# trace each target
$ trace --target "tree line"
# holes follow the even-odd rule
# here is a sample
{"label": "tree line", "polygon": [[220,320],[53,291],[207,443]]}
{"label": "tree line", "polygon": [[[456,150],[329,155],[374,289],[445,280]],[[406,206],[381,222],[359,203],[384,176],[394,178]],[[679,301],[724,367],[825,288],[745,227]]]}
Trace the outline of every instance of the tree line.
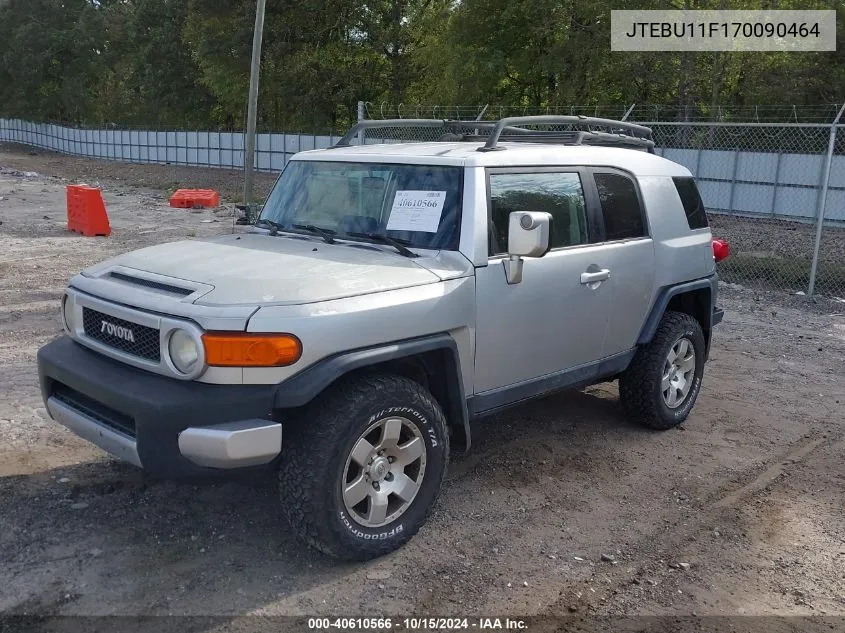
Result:
{"label": "tree line", "polygon": [[[355,120],[357,101],[417,104],[490,104],[537,109],[574,105],[672,104],[680,117],[691,108],[706,112],[715,105],[800,104],[840,103],[845,96],[845,36],[839,34],[836,53],[627,53],[609,51],[610,9],[747,8],[729,0],[375,0],[267,0],[258,123],[262,129],[315,131],[342,129]],[[242,129],[245,119],[255,0],[0,0],[0,116],[74,124],[209,129]],[[764,0],[760,8],[836,9],[839,20],[845,15],[843,0]]]}

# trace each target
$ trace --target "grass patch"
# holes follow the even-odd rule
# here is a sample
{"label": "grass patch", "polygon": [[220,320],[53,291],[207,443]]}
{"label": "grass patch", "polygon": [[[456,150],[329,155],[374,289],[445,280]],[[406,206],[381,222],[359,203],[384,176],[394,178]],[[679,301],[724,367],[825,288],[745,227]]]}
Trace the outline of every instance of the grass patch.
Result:
{"label": "grass patch", "polygon": [[[811,260],[791,259],[735,254],[718,265],[719,277],[726,282],[769,287],[797,291],[807,291],[811,267]],[[845,263],[835,262],[819,262],[816,275],[815,294],[842,296],[845,292]]]}

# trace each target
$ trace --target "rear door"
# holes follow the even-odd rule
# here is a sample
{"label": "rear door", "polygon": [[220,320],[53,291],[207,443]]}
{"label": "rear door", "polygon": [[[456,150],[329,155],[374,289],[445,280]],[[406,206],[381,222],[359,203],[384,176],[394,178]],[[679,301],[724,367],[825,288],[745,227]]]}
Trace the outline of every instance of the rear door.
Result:
{"label": "rear door", "polygon": [[654,246],[640,192],[634,177],[628,173],[610,168],[591,168],[588,181],[595,191],[600,206],[601,240],[604,246],[603,256],[612,273],[607,283],[611,294],[611,307],[604,348],[605,355],[609,356],[629,350],[634,347],[649,310],[655,278],[654,269],[655,263]]}

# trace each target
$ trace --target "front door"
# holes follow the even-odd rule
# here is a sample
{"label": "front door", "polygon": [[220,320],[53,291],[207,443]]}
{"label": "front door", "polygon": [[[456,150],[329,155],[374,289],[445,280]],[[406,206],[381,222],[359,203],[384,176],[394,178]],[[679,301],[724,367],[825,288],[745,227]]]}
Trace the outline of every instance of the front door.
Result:
{"label": "front door", "polygon": [[[602,244],[592,243],[589,215],[582,182],[587,174],[581,171],[521,170],[490,170],[490,256],[488,265],[476,270],[477,292],[475,394],[480,395],[545,377],[553,380],[555,374],[602,359],[611,305],[611,293],[603,277],[608,268]],[[542,258],[525,258],[521,283],[507,284],[503,262],[507,248],[508,216],[513,211],[545,211],[552,215],[551,250]]]}

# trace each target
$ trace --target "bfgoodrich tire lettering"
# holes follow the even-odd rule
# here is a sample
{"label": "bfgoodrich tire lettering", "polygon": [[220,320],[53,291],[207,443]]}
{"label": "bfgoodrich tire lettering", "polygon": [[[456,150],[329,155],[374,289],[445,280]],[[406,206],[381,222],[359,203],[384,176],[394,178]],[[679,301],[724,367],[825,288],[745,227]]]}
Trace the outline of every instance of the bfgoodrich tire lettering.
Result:
{"label": "bfgoodrich tire lettering", "polygon": [[[701,386],[705,359],[705,341],[700,325],[694,317],[684,313],[668,311],[663,316],[651,342],[640,348],[628,368],[622,375],[619,382],[620,400],[628,415],[640,424],[658,430],[665,430],[681,424],[687,418],[695,403]],[[673,350],[681,339],[686,339],[692,347],[690,354],[694,354],[694,368],[689,389],[681,399],[671,407],[667,404],[661,384],[666,375],[667,358],[671,357]]]}
{"label": "bfgoodrich tire lettering", "polygon": [[[409,540],[425,521],[438,495],[448,462],[449,450],[445,416],[434,398],[418,383],[397,375],[370,375],[342,381],[302,410],[286,427],[280,471],[280,492],[284,513],[294,531],[309,544],[334,557],[349,560],[366,560],[394,550]],[[424,474],[412,500],[396,519],[374,527],[362,524],[362,514],[348,508],[344,498],[350,461],[352,453],[368,430],[387,418],[408,420],[407,437],[418,437],[424,448]]]}

